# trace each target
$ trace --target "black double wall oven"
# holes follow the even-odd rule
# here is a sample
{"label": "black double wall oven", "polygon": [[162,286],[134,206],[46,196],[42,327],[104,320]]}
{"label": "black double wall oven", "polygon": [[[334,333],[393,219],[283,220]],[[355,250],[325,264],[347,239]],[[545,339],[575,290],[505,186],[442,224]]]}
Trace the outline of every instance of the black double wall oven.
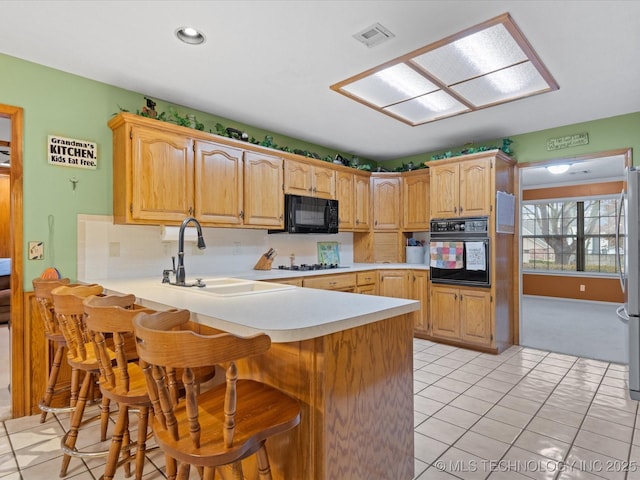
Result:
{"label": "black double wall oven", "polygon": [[488,227],[489,223],[488,217],[476,217],[473,218],[439,219],[431,221],[429,251],[430,278],[432,283],[462,285],[478,287],[490,287],[490,244]]}

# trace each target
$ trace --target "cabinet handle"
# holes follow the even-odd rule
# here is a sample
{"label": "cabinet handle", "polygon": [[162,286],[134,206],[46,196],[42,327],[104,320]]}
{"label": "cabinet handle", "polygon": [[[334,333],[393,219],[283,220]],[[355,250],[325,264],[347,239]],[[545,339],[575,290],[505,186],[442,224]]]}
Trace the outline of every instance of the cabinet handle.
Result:
{"label": "cabinet handle", "polygon": [[193,207],[189,207],[188,211],[189,213],[189,215],[193,215]]}
{"label": "cabinet handle", "polygon": [[454,213],[457,213],[457,208],[458,207],[454,206]]}
{"label": "cabinet handle", "polygon": [[242,219],[244,219],[244,211],[240,211],[239,213],[239,217]]}
{"label": "cabinet handle", "polygon": [[458,295],[456,294],[454,294],[454,300],[457,300]]}
{"label": "cabinet handle", "polygon": [[460,206],[460,211],[461,215],[463,212],[463,208],[464,207]]}
{"label": "cabinet handle", "polygon": [[338,283],[334,281],[333,282],[329,282],[329,283],[330,286],[334,286]]}
{"label": "cabinet handle", "polygon": [[279,220],[282,221],[283,219],[283,215],[282,213],[279,217]]}

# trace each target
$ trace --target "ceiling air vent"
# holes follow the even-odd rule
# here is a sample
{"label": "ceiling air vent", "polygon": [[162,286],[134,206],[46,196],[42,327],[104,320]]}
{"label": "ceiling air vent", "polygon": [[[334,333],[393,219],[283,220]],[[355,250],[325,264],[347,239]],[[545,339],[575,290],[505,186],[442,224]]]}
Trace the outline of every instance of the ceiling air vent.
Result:
{"label": "ceiling air vent", "polygon": [[395,37],[395,35],[387,29],[380,24],[377,23],[369,27],[354,35],[353,37],[370,48],[390,39]]}

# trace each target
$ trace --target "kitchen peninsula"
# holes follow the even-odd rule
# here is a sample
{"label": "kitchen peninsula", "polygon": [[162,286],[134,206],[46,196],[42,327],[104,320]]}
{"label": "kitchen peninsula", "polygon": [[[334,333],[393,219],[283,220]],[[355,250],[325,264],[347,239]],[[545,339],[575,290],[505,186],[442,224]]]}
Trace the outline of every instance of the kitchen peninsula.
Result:
{"label": "kitchen peninsula", "polygon": [[413,418],[413,313],[421,305],[416,301],[288,286],[264,293],[220,297],[195,288],[186,288],[160,283],[159,278],[91,280],[104,286],[110,293],[134,293],[141,304],[155,309],[184,308],[191,310],[193,321],[211,328],[244,336],[264,332],[272,338],[272,347],[265,355],[238,363],[241,375],[268,383],[298,398],[302,408],[301,424],[291,431],[269,440],[268,446],[274,479],[386,479],[411,480],[414,471]]}

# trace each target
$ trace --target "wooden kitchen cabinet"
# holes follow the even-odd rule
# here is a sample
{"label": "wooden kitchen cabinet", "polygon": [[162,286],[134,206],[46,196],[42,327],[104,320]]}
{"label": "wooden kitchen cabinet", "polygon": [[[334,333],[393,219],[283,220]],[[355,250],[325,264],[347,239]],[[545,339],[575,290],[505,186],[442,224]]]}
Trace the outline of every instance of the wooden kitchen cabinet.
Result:
{"label": "wooden kitchen cabinet", "polygon": [[307,278],[303,278],[303,287],[349,292],[355,292],[356,288],[356,273],[350,274],[320,275],[322,276]]}
{"label": "wooden kitchen cabinet", "polygon": [[367,271],[365,272],[358,272],[356,280],[356,293],[364,294],[377,295],[377,271]]}
{"label": "wooden kitchen cabinet", "polygon": [[409,271],[405,269],[397,269],[399,270],[388,269],[390,270],[382,269],[378,271],[378,283],[379,295],[382,296],[400,298],[409,298],[408,290],[409,280]]}
{"label": "wooden kitchen cabinet", "polygon": [[402,173],[402,180],[403,218],[403,229],[407,231],[428,231],[430,228],[430,173],[428,169],[423,169]]}
{"label": "wooden kitchen cabinet", "polygon": [[460,341],[478,346],[491,347],[493,342],[493,334],[492,301],[491,292],[485,289],[461,288],[432,284],[430,294],[430,311],[431,333],[433,337]]}
{"label": "wooden kitchen cabinet", "polygon": [[354,176],[351,172],[338,171],[336,175],[336,197],[338,201],[339,223],[339,231],[353,231],[355,223],[355,187]]}
{"label": "wooden kitchen cabinet", "polygon": [[279,228],[284,228],[284,197],[282,193],[283,175],[283,160],[279,157],[248,151],[244,153],[244,226]]}
{"label": "wooden kitchen cabinet", "polygon": [[422,270],[411,270],[409,273],[410,299],[420,301],[421,305],[420,310],[415,313],[415,317],[414,333],[418,336],[428,335],[430,333],[429,328],[429,310],[428,306],[429,302],[428,287],[429,289],[428,271]]}
{"label": "wooden kitchen cabinet", "polygon": [[402,222],[401,197],[402,178],[400,174],[390,173],[374,173],[371,177],[373,222],[373,230],[399,230]]}
{"label": "wooden kitchen cabinet", "polygon": [[490,292],[477,289],[460,289],[460,298],[461,340],[467,343],[476,344],[484,346],[490,346],[493,340],[492,325],[491,297]]}
{"label": "wooden kitchen cabinet", "polygon": [[494,193],[491,188],[491,176],[493,165],[492,157],[461,160],[450,163],[430,165],[430,205],[432,218],[444,218],[486,216],[490,214],[493,197]]}
{"label": "wooden kitchen cabinet", "polygon": [[338,171],[336,174],[336,197],[339,203],[339,227],[340,231],[354,231],[365,232],[369,231],[371,227],[370,200],[370,174],[363,172],[354,173],[345,171]]}
{"label": "wooden kitchen cabinet", "polygon": [[243,224],[244,210],[244,197],[243,150],[201,140],[196,140],[195,145],[195,214],[201,223],[214,224],[222,224],[232,226],[239,226]]}
{"label": "wooden kitchen cabinet", "polygon": [[286,159],[284,165],[284,193],[307,196],[331,199],[336,199],[336,172],[334,169],[313,165],[299,161]]}
{"label": "wooden kitchen cabinet", "polygon": [[430,313],[429,317],[431,325],[431,332],[434,337],[449,339],[460,339],[460,316],[459,289],[450,287],[437,286],[432,284],[430,291]]}
{"label": "wooden kitchen cabinet", "polygon": [[371,228],[371,214],[370,183],[370,174],[365,172],[356,171],[354,174],[355,204],[354,210],[355,214],[354,225],[354,231],[359,232],[368,232]]}
{"label": "wooden kitchen cabinet", "polygon": [[119,223],[140,223],[155,224],[165,221],[181,222],[185,217],[194,214],[194,155],[191,140],[181,135],[159,129],[142,126],[134,126],[129,129],[123,127],[118,132],[114,132],[114,222]]}
{"label": "wooden kitchen cabinet", "polygon": [[228,139],[209,140],[217,136],[128,113],[120,113],[108,123],[113,132],[113,211],[114,223],[129,224],[179,224],[188,216],[194,216],[205,226],[239,226],[257,228],[284,228],[283,159],[270,155],[246,150]]}

